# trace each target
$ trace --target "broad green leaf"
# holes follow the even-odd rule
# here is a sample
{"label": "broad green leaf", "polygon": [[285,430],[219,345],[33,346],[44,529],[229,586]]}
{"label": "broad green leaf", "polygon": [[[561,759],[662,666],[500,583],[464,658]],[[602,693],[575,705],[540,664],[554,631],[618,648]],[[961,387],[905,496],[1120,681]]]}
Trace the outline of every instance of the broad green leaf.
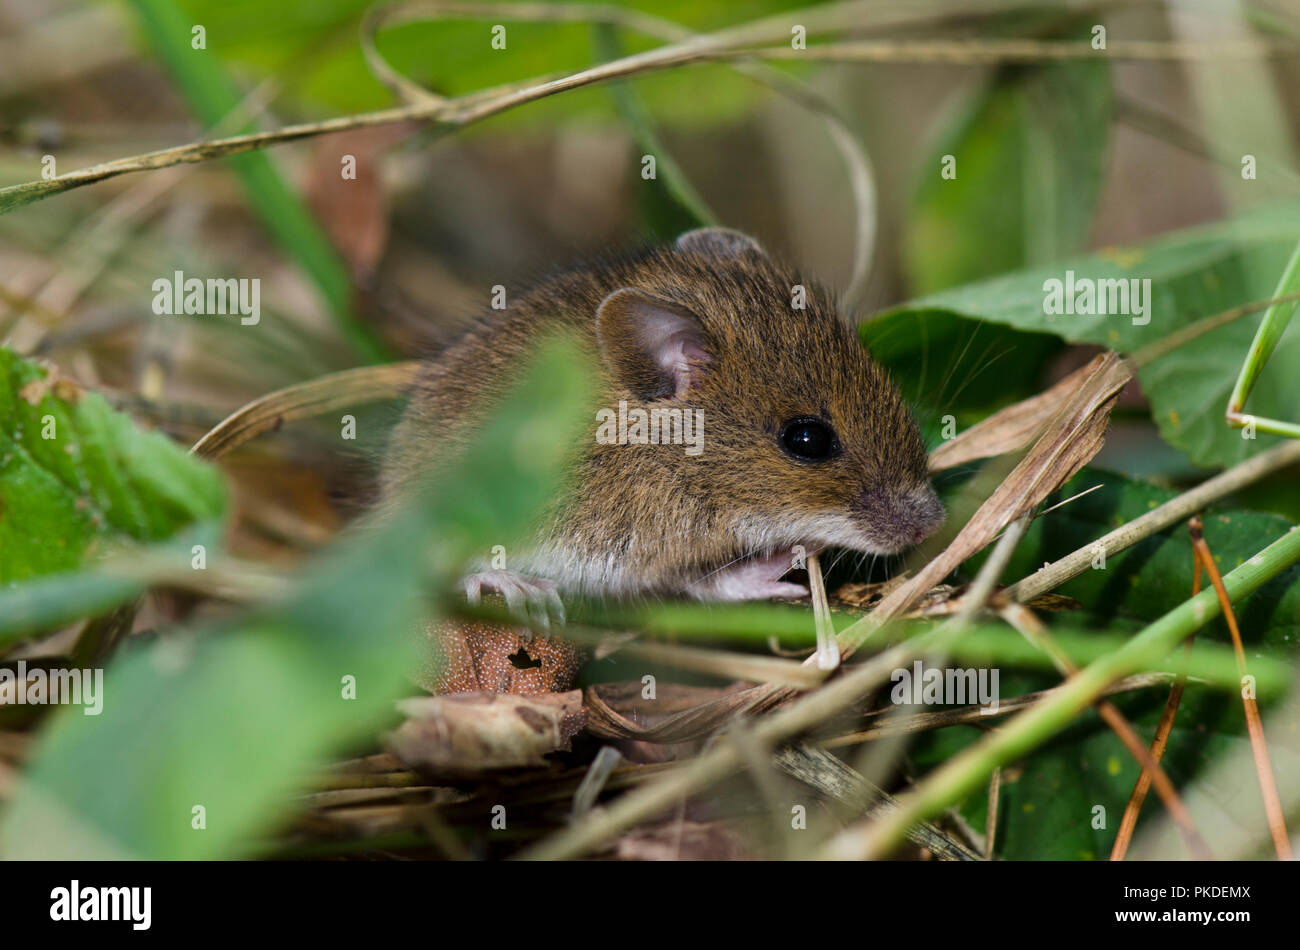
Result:
{"label": "broad green leaf", "polygon": [[859,336],[874,360],[889,371],[931,442],[939,441],[943,416],[952,414],[959,429],[972,425],[1006,404],[1041,391],[1042,367],[1064,344],[1048,333],[1030,333],[1004,326],[963,318],[948,311],[901,311],[882,315],[861,324]]}
{"label": "broad green leaf", "polygon": [[[913,203],[904,240],[905,264],[914,289],[923,294],[1025,266],[1058,259],[1084,247],[1103,177],[1111,111],[1110,69],[1105,62],[1060,63],[1004,69],[974,98],[921,167],[921,184]],[[951,156],[948,178],[943,175],[946,156]]]}
{"label": "broad green leaf", "polygon": [[[1117,615],[1150,622],[1189,598],[1192,573],[1192,550],[1186,525],[1179,525],[1147,538],[1122,552],[1107,553],[1104,569],[1090,570],[1060,587],[1057,591],[1080,601],[1100,624]],[[1045,508],[1098,485],[1103,486],[1035,520],[1009,562],[1004,576],[1009,582],[1096,540],[1111,530],[1133,520],[1174,497],[1175,492],[1109,472],[1086,468],[1046,501]],[[1293,528],[1287,519],[1267,513],[1212,508],[1203,514],[1205,538],[1223,574],[1233,569]],[[1280,628],[1300,627],[1300,568],[1292,568],[1268,584],[1244,606],[1240,618],[1247,641]],[[1281,640],[1268,644],[1290,652],[1297,648]]]}
{"label": "broad green leaf", "polygon": [[184,526],[221,518],[226,503],[224,484],[217,470],[190,455],[162,434],[141,429],[97,394],[89,393],[4,349],[0,349],[0,584],[79,567],[87,553],[112,540],[157,541],[168,537]]}
{"label": "broad green leaf", "polygon": [[[1091,712],[1026,761],[1002,790],[999,856],[1011,859],[1060,859],[1105,858],[1138,771],[1129,753],[1095,714]],[[1106,559],[1105,569],[1091,570],[1058,589],[1085,604],[1085,617],[1116,630],[1124,629],[1126,619],[1153,620],[1187,599],[1191,593],[1192,553],[1186,527],[1179,525]],[[1173,491],[1089,468],[1065,485],[1047,506],[1100,483],[1105,486],[1036,520],[1008,566],[1005,577],[1011,581],[1093,540],[1173,497]],[[1247,741],[1241,702],[1234,691],[1222,692],[1194,683],[1187,688],[1163,764],[1177,786],[1194,779],[1207,764]],[[1292,567],[1235,607],[1250,662],[1259,664],[1261,656],[1294,663],[1300,648],[1300,567]],[[1228,572],[1292,528],[1288,520],[1273,515],[1232,510],[1211,510],[1204,515],[1205,537],[1222,571]],[[1115,699],[1145,740],[1152,736],[1168,691],[1161,688]],[[929,765],[944,759],[975,738],[974,730],[948,729],[921,739],[916,746],[917,761]],[[1054,685],[1057,678],[1010,673],[1002,675],[1002,695]],[[1197,634],[1196,644],[1226,647],[1231,642],[1221,619]],[[963,805],[963,814],[983,828],[986,797],[976,794]],[[1106,827],[1093,828],[1095,805],[1105,808]],[[1162,810],[1151,794],[1143,816]],[[1077,615],[1064,614],[1059,623],[1078,624]]]}
{"label": "broad green leaf", "polygon": [[432,561],[448,570],[471,551],[515,538],[535,512],[560,489],[561,463],[579,436],[577,409],[583,403],[587,381],[567,351],[547,349],[459,462],[430,481],[417,499],[349,536],[326,553],[286,602],[241,619],[130,650],[107,672],[102,715],[86,717],[78,707],[64,708],[52,721],[0,826],[0,853],[9,858],[227,858],[256,853],[259,840],[292,815],[291,795],[329,754],[381,728],[422,660],[422,585]]}
{"label": "broad green leaf", "polygon": [[[1092,343],[1131,353],[1201,319],[1241,305],[1270,297],[1300,235],[1300,204],[1275,204],[1227,221],[1174,233],[1142,246],[1106,249],[1095,254],[985,280],[912,301],[888,315],[897,321],[919,311],[941,310],[1030,331],[1054,333],[1070,341]],[[1223,417],[1228,398],[1262,316],[1256,313],[1198,337],[1139,370],[1139,378],[1162,436],[1201,466],[1230,466],[1278,441],[1276,436],[1243,437],[1243,431],[1228,428]],[[1045,309],[1049,281],[1064,281],[1070,271],[1077,287],[1079,280],[1151,281],[1142,292],[1147,314],[1049,314]],[[1288,419],[1295,415],[1294,380],[1300,376],[1300,333],[1293,328],[1280,341],[1251,396],[1250,410],[1260,416]]]}
{"label": "broad green leaf", "polygon": [[[1000,798],[997,856],[1007,860],[1105,860],[1139,771],[1134,758],[1094,711],[1088,710],[1078,721],[1004,775]],[[1222,732],[1202,719],[1208,712],[1215,721],[1242,723],[1242,701],[1232,693],[1212,693],[1195,683],[1188,685],[1162,763],[1176,787],[1187,787],[1209,765],[1249,746],[1244,726]],[[1145,742],[1151,740],[1166,699],[1167,689],[1159,687],[1114,700]],[[941,763],[980,737],[975,729],[949,728],[928,735],[915,746],[916,764],[928,767]],[[1261,820],[1262,803],[1249,791],[1222,803],[1253,825]],[[984,830],[988,796],[983,791],[964,802],[960,811],[977,829]],[[1151,791],[1142,812],[1142,822],[1164,812],[1158,797]],[[1004,675],[1000,686],[1007,696],[1017,681]],[[1243,776],[1243,785],[1254,786],[1254,775]],[[1101,819],[1105,827],[1093,827]]]}

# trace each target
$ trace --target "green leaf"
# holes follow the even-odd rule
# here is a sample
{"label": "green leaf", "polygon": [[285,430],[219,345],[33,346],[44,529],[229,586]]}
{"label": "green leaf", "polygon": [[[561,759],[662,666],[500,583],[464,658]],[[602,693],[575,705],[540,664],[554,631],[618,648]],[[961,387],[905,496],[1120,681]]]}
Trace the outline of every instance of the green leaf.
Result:
{"label": "green leaf", "polygon": [[[342,260],[307,207],[266,152],[257,151],[234,155],[228,159],[243,183],[251,207],[260,217],[269,232],[316,284],[342,334],[364,358],[377,363],[385,358],[385,348],[368,326],[358,321],[352,310],[352,284]],[[239,109],[242,97],[223,69],[223,50],[214,40],[206,49],[192,49],[192,27],[205,21],[187,18],[170,0],[130,0],[153,46],[205,127],[213,128]],[[249,124],[228,132],[232,134],[253,131]],[[260,11],[251,22],[262,18]]]}
{"label": "green leaf", "polygon": [[[567,350],[548,348],[460,461],[431,482],[407,505],[346,538],[324,555],[286,603],[192,634],[179,633],[124,654],[107,673],[101,716],[86,716],[79,707],[63,708],[53,719],[0,826],[0,853],[12,858],[227,858],[255,853],[260,839],[292,815],[291,795],[302,786],[309,768],[323,764],[330,753],[381,728],[421,660],[423,599],[421,590],[432,552],[445,568],[473,549],[515,536],[538,509],[560,489],[561,466],[578,437],[587,379]],[[355,699],[344,694],[349,681],[355,684]]]}
{"label": "green leaf", "polygon": [[[1008,859],[1081,859],[1106,857],[1138,771],[1132,757],[1095,714],[1090,712],[1023,763],[1023,770],[1002,789],[999,855]],[[1151,621],[1188,599],[1191,591],[1192,551],[1186,527],[1180,524],[1106,558],[1105,569],[1091,570],[1058,589],[1086,605],[1085,619],[1113,630],[1126,629],[1128,620]],[[1006,569],[1009,581],[1094,540],[1173,497],[1174,492],[1111,473],[1085,469],[1046,502],[1047,506],[1100,483],[1105,486],[1035,521]],[[1205,766],[1247,741],[1240,697],[1194,683],[1187,688],[1163,764],[1177,786],[1195,778]],[[1293,566],[1235,607],[1250,664],[1263,662],[1262,656],[1293,663],[1300,650],[1300,566]],[[1228,572],[1291,529],[1290,522],[1279,516],[1234,510],[1212,510],[1203,515],[1205,537],[1223,573]],[[1153,735],[1168,691],[1158,688],[1114,699],[1146,741]],[[948,729],[921,739],[915,748],[918,763],[937,764],[977,737],[974,730]],[[1002,695],[1054,686],[1057,678],[1003,673]],[[1196,636],[1197,648],[1213,645],[1224,651],[1230,642],[1221,619]],[[986,795],[968,798],[961,812],[983,828]],[[1106,828],[1093,828],[1095,805],[1106,808]],[[1153,794],[1143,816],[1162,811]],[[1059,622],[1077,626],[1080,615],[1067,612]]]}
{"label": "green leaf", "polygon": [[[1082,602],[1096,623],[1105,623],[1117,616],[1150,622],[1190,597],[1192,549],[1186,526],[1180,524],[1143,540],[1124,551],[1108,553],[1104,569],[1090,570],[1058,588],[1058,592]],[[1115,528],[1133,520],[1176,496],[1175,492],[1113,473],[1087,468],[1045,501],[1045,508],[1099,485],[1103,486],[1035,520],[1009,562],[1004,576],[1010,581],[1031,573],[1043,564],[1088,545]],[[1223,574],[1233,569],[1293,528],[1291,522],[1281,516],[1257,512],[1212,508],[1203,514],[1205,538]],[[1292,653],[1297,645],[1271,641],[1272,631],[1300,626],[1300,566],[1284,572],[1251,599],[1240,614],[1243,636]]]}
{"label": "green leaf", "polygon": [[[393,104],[392,94],[371,75],[357,41],[360,19],[373,0],[282,0],[272,5],[252,0],[181,0],[186,20],[207,26],[210,48],[259,76],[293,76],[285,98],[310,108],[349,112],[384,108]],[[435,21],[390,26],[379,33],[377,47],[397,70],[442,95],[459,95],[503,84],[590,67],[590,26],[584,23],[532,23],[505,17],[468,19],[451,16]],[[724,66],[682,69],[637,80],[651,109],[676,122],[711,123],[734,117],[761,98],[762,92]],[[613,119],[614,112],[603,90],[545,100],[493,121],[505,125],[547,125],[573,117]],[[647,0],[627,5],[697,30],[713,30],[742,20],[733,6],[720,0]],[[765,14],[806,6],[805,0],[755,0],[745,6],[743,19],[757,19]],[[619,33],[630,54],[660,45],[657,40],[629,31]],[[492,25],[506,26],[506,49],[494,50],[490,45]]]}
{"label": "green leaf", "polygon": [[[1024,266],[1058,259],[1084,247],[1103,177],[1111,109],[1111,84],[1108,64],[1097,61],[1005,68],[981,91],[922,166],[921,185],[915,197],[904,238],[905,265],[915,291],[926,293]],[[944,156],[953,156],[955,177],[942,177]]]}
{"label": "green leaf", "polygon": [[[1107,857],[1139,770],[1131,754],[1092,710],[1004,776],[1000,796],[997,856],[1006,860],[1095,860]],[[1205,768],[1249,747],[1244,726],[1224,732],[1200,718],[1211,713],[1211,720],[1239,724],[1243,717],[1241,701],[1235,694],[1212,694],[1195,683],[1188,685],[1162,763],[1176,787],[1186,788]],[[1166,688],[1155,688],[1113,699],[1144,741],[1150,742],[1167,697]],[[915,748],[916,764],[930,767],[947,760],[980,736],[974,728],[949,728],[926,736]],[[1258,797],[1245,794],[1219,803],[1237,814],[1244,825],[1259,823],[1262,807]],[[959,810],[977,829],[984,830],[988,795],[983,791],[968,798]],[[1151,791],[1143,809],[1141,822],[1164,813],[1158,797]],[[1009,695],[1011,677],[1003,677],[1002,692]],[[1094,827],[1094,822],[1104,817],[1104,827]]]}
{"label": "green leaf", "polygon": [[189,525],[221,518],[227,498],[219,471],[186,453],[161,433],[140,430],[129,417],[112,409],[102,397],[52,376],[49,371],[0,347],[0,584],[77,568],[90,550],[112,540],[158,541]]}
{"label": "green leaf", "polygon": [[[1070,341],[1096,344],[1131,353],[1201,319],[1244,304],[1270,297],[1300,235],[1300,204],[1275,204],[1214,225],[1180,231],[1143,246],[1107,249],[1096,254],[994,278],[914,300],[889,314],[896,320],[919,311],[940,310],[1031,331],[1053,333]],[[1138,372],[1161,435],[1200,466],[1229,466],[1278,442],[1277,437],[1261,434],[1253,440],[1226,425],[1223,412],[1262,315],[1254,314],[1215,329],[1155,360]],[[1076,280],[1150,280],[1148,314],[1046,314],[1047,280],[1064,281],[1069,270]],[[1293,381],[1300,376],[1300,333],[1284,335],[1250,397],[1252,414],[1289,420],[1294,414]]]}
{"label": "green leaf", "polygon": [[1041,368],[1063,345],[1051,334],[1027,332],[937,311],[895,311],[867,321],[860,326],[860,337],[874,360],[888,370],[932,443],[938,441],[942,415],[953,414],[960,428],[974,424],[1005,405],[1041,391]]}

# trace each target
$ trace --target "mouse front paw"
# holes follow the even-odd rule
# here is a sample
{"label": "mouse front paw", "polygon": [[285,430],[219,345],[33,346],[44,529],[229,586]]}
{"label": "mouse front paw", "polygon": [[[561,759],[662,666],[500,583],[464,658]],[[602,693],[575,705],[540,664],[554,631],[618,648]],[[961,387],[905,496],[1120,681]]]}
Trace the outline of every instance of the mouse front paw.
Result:
{"label": "mouse front paw", "polygon": [[707,601],[742,601],[774,598],[800,598],[808,595],[808,589],[800,584],[782,582],[780,578],[791,571],[794,565],[790,551],[779,551],[770,555],[735,562],[694,582],[687,587],[687,594],[697,599]]}
{"label": "mouse front paw", "polygon": [[561,625],[565,623],[565,611],[556,586],[550,581],[503,570],[492,570],[468,575],[464,579],[464,589],[470,605],[479,605],[483,590],[497,593],[504,598],[509,612],[519,620],[549,630],[552,617]]}

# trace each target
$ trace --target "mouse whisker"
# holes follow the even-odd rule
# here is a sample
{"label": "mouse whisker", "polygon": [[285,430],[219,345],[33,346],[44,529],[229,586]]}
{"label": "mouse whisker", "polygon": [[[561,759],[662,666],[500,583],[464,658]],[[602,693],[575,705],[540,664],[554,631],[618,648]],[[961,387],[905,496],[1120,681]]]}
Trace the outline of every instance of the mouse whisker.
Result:
{"label": "mouse whisker", "polygon": [[[699,581],[703,581],[708,579],[719,573],[734,564],[764,552],[764,548],[760,547],[751,550],[725,563],[719,567],[700,578]],[[770,548],[765,552],[770,554]]]}
{"label": "mouse whisker", "polygon": [[842,548],[836,556],[829,567],[827,568],[826,573],[829,574],[847,555],[851,553],[851,549],[846,548]]}

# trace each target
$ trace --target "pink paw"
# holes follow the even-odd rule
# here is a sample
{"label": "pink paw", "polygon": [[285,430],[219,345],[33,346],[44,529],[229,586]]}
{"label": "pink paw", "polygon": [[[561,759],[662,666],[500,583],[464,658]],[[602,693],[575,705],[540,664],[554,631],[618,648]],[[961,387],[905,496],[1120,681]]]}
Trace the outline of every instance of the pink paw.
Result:
{"label": "pink paw", "polygon": [[808,596],[808,589],[800,584],[781,582],[780,578],[794,568],[794,559],[791,551],[783,550],[764,557],[738,561],[702,578],[688,586],[687,591],[690,596],[707,601],[740,601],[773,598],[796,598]]}

